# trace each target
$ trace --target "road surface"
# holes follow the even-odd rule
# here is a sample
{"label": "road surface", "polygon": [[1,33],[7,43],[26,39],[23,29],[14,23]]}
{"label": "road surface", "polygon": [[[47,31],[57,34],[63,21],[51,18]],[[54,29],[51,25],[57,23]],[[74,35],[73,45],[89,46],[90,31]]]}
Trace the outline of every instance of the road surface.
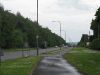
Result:
{"label": "road surface", "polygon": [[[20,58],[24,56],[24,57],[31,56],[36,56],[37,55],[37,51],[35,50],[31,50],[27,51],[22,51],[10,52],[4,52],[4,56],[1,56],[1,60],[4,61],[4,60],[13,59]],[[60,48],[49,48],[47,49],[39,49],[39,54],[48,52],[49,51],[58,50]]]}

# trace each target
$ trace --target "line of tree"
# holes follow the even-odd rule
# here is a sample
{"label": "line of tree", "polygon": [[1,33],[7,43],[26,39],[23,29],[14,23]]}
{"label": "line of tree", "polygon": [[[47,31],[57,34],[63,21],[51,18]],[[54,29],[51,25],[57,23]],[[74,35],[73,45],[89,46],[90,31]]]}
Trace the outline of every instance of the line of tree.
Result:
{"label": "line of tree", "polygon": [[36,47],[36,36],[39,35],[39,47],[43,47],[44,46],[44,42],[47,42],[47,46],[49,47],[58,46],[61,44],[65,44],[66,43],[65,40],[56,34],[51,32],[52,31],[47,28],[45,28],[41,27],[35,20],[34,22],[28,18],[24,18],[19,12],[16,14],[14,14],[6,10],[5,11],[2,5],[0,5],[0,47],[3,48],[21,48],[25,47],[26,43],[30,48]]}
{"label": "line of tree", "polygon": [[[93,30],[93,35],[89,35],[91,36],[87,35],[87,34],[82,36],[81,40],[78,45],[83,47],[87,47],[87,42],[90,42],[89,47],[93,49],[100,50],[100,6],[96,12],[95,17],[96,18],[92,20],[90,29]],[[85,35],[85,39],[84,37]]]}
{"label": "line of tree", "polygon": [[95,15],[95,19],[93,21],[92,19],[91,25],[91,29],[93,30],[94,36],[93,34],[93,39],[92,40],[99,38],[100,38],[99,34],[100,36],[100,8],[99,8],[96,13]]}
{"label": "line of tree", "polygon": [[90,38],[93,38],[89,41],[91,42],[90,46],[93,50],[94,49],[100,50],[100,6],[96,12],[94,21],[93,19],[91,23],[91,28],[93,31],[93,36]]}

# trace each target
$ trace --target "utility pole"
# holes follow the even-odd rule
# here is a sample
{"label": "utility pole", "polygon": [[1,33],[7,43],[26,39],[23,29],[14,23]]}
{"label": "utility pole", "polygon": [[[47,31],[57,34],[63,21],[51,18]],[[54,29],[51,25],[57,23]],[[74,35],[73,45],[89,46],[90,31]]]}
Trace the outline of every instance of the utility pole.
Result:
{"label": "utility pole", "polygon": [[89,30],[88,38],[88,42],[90,42],[90,32]]}
{"label": "utility pole", "polygon": [[0,47],[0,68],[1,66],[1,57],[4,56],[4,53],[2,49]]}
{"label": "utility pole", "polygon": [[[62,22],[58,21],[60,25],[60,38],[61,36],[61,23]],[[61,49],[61,45],[62,45],[60,40],[60,51]]]}
{"label": "utility pole", "polygon": [[89,46],[90,44],[90,30],[89,32],[87,42],[87,44],[85,45]]}
{"label": "utility pole", "polygon": [[65,43],[66,41],[66,30],[65,32]]}
{"label": "utility pole", "polygon": [[98,40],[100,37],[99,33],[100,34],[99,30],[100,31],[99,27],[100,27],[98,23]]}
{"label": "utility pole", "polygon": [[38,57],[39,53],[38,41],[39,36],[37,34],[36,38],[37,48],[37,55]]}
{"label": "utility pole", "polygon": [[66,41],[66,31],[65,30],[61,30],[64,31],[65,35],[65,43]]}
{"label": "utility pole", "polygon": [[38,24],[38,0],[37,1],[37,26]]}
{"label": "utility pole", "polygon": [[[37,48],[37,57],[39,55],[39,51],[38,44],[38,40],[39,36],[37,34],[36,38]],[[38,21],[38,0],[37,1],[37,26],[39,24]]]}

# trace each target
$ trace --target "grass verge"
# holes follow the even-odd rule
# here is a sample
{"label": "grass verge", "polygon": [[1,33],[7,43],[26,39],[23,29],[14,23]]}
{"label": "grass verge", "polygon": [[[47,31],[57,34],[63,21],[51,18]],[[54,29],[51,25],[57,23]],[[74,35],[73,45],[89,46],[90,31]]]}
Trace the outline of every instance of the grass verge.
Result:
{"label": "grass verge", "polygon": [[65,54],[64,57],[66,60],[74,66],[81,72],[85,75],[100,75],[100,52],[98,51],[94,51],[84,48],[73,48],[73,49],[68,52],[70,53]]}
{"label": "grass verge", "polygon": [[20,51],[26,51],[35,50],[35,48],[17,48],[15,49],[4,49],[3,51],[7,52],[11,52]]}
{"label": "grass verge", "polygon": [[44,54],[49,55],[54,55],[59,54],[59,53],[64,51],[64,49],[60,50],[60,49],[51,51],[48,52],[40,54],[42,55],[46,55]]}
{"label": "grass verge", "polygon": [[60,50],[52,50],[54,51],[50,51],[45,53],[40,54],[43,55],[43,54],[46,55],[44,54],[50,55],[54,55],[60,52]]}
{"label": "grass verge", "polygon": [[0,70],[0,75],[31,75],[29,74],[33,71],[32,70],[34,71],[38,64],[41,58],[42,57],[29,57],[27,58],[23,58],[12,60],[8,60],[1,63]]}

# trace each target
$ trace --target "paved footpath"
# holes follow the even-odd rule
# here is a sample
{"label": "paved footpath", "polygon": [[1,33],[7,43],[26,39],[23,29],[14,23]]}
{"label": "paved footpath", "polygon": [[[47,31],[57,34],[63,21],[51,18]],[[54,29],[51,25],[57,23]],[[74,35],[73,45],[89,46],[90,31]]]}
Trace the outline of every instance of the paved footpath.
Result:
{"label": "paved footpath", "polygon": [[32,75],[83,75],[79,73],[78,72],[74,67],[73,67],[65,60],[60,56],[48,56],[44,57],[44,58],[40,63],[36,71],[32,73],[34,74]]}

